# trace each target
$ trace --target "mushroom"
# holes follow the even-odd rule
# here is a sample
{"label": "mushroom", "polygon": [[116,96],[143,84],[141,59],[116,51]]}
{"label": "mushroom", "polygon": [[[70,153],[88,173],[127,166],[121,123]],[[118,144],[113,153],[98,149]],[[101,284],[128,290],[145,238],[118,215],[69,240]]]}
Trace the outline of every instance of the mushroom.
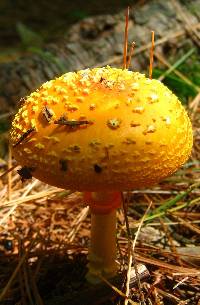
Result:
{"label": "mushroom", "polygon": [[82,191],[91,209],[91,241],[87,279],[94,283],[98,281],[98,273],[108,278],[113,276],[117,273],[116,256],[116,210],[121,204],[121,191],[147,187],[157,183],[162,179],[170,175],[186,162],[190,154],[193,140],[191,123],[185,110],[176,96],[158,80],[146,78],[145,75],[125,69],[112,68],[107,67],[81,70],[75,73],[70,72],[63,75],[42,85],[38,90],[27,97],[13,120],[10,135],[14,156],[21,165],[27,168],[34,168],[31,174],[38,179],[51,185],[67,189]]}

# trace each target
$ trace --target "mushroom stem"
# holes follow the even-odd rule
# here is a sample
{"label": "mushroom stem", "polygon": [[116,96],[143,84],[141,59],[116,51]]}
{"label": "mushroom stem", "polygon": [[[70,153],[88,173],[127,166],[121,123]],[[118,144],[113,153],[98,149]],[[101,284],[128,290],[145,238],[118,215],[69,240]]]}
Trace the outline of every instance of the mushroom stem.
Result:
{"label": "mushroom stem", "polygon": [[117,271],[116,256],[116,209],[120,206],[121,200],[120,193],[116,192],[96,192],[94,193],[90,193],[90,199],[91,219],[91,243],[88,258],[89,259],[88,268],[89,270],[86,277],[89,282],[95,284],[101,281],[99,275],[108,278],[114,277]]}
{"label": "mushroom stem", "polygon": [[88,281],[92,283],[96,283],[100,281],[98,274],[102,275],[105,277],[113,277],[117,270],[116,261],[115,263],[116,251],[116,209],[110,213],[102,215],[98,214],[91,213],[91,242],[90,251],[88,257],[89,261],[88,265],[89,271],[86,277]]}

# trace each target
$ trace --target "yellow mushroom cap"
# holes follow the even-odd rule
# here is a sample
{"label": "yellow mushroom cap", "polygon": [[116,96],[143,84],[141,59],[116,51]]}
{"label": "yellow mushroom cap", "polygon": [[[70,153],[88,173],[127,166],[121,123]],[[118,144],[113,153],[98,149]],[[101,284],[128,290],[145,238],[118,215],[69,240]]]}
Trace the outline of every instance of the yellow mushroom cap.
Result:
{"label": "yellow mushroom cap", "polygon": [[12,122],[11,137],[14,157],[22,165],[33,169],[33,176],[49,184],[64,188],[83,191],[121,190],[145,187],[156,183],[177,170],[188,158],[190,154],[193,140],[191,123],[185,110],[176,96],[165,86],[157,80],[151,80],[139,73],[115,68],[105,67],[99,68],[82,70],[75,73],[70,72],[44,84],[35,92],[28,96]]}

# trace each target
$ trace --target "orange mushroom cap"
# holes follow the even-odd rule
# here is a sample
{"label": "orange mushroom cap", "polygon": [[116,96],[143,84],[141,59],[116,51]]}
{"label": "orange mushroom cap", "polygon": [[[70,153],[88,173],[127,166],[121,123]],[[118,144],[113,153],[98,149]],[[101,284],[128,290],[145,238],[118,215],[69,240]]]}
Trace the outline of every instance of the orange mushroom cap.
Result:
{"label": "orange mushroom cap", "polygon": [[35,92],[28,96],[12,122],[11,137],[14,157],[22,165],[32,169],[33,176],[49,184],[59,187],[82,191],[125,190],[144,187],[154,184],[177,170],[188,158],[190,154],[193,140],[191,123],[185,110],[176,96],[158,80],[151,80],[139,73],[115,68],[106,67],[82,70],[75,73],[69,72],[54,80],[49,81],[44,84]]}

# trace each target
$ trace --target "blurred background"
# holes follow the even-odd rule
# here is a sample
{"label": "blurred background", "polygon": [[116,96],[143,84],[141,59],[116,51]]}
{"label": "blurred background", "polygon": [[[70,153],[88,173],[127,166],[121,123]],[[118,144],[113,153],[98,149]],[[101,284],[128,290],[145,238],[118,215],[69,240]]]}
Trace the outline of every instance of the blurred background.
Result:
{"label": "blurred background", "polygon": [[[13,48],[17,49],[17,48],[21,47],[21,35],[22,27],[28,31],[30,36],[30,32],[34,33],[35,39],[42,41],[46,43],[56,40],[64,35],[68,29],[70,25],[90,16],[94,16],[104,14],[114,14],[131,4],[131,1],[123,0],[104,0],[100,1],[90,0],[86,1],[78,0],[72,1],[64,0],[50,1],[44,0],[40,1],[24,0],[0,0],[0,31],[1,51],[5,50],[5,53],[9,54],[13,54]],[[138,2],[143,3],[146,1],[132,1],[134,3]]]}

